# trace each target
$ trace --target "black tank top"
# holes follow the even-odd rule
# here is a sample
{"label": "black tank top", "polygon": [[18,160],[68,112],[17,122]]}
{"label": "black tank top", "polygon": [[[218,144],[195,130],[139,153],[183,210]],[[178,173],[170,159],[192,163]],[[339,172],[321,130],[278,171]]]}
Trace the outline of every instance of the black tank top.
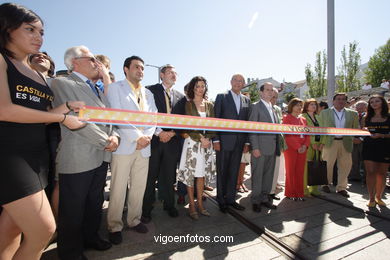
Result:
{"label": "black tank top", "polygon": [[[390,114],[388,114],[386,121],[382,122],[374,122],[368,121],[370,122],[365,122],[365,127],[367,127],[368,131],[372,134],[378,133],[383,134],[390,134]],[[390,144],[390,139],[388,138],[384,139],[380,138],[374,139],[368,136],[368,137],[365,138],[365,142],[368,143],[386,143],[387,149],[390,149],[390,148],[388,148]]]}
{"label": "black tank top", "polygon": [[[7,73],[10,96],[12,101],[12,103],[37,110],[46,111],[53,99],[53,93],[47,85],[43,85],[35,81],[19,72],[7,56],[2,55],[7,63]],[[45,124],[43,123],[17,123],[0,121],[0,147],[2,147],[3,152],[10,151],[16,152],[19,151],[41,151],[47,147]]]}

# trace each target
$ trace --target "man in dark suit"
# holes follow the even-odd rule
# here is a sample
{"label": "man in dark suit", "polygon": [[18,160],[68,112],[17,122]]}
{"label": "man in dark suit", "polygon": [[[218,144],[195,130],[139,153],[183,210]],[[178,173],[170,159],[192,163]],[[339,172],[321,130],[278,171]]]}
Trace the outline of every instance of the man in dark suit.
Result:
{"label": "man in dark suit", "polygon": [[[159,197],[163,199],[164,203],[163,205],[169,216],[174,217],[178,217],[178,212],[174,204],[174,190],[173,186],[176,179],[176,171],[177,165],[180,155],[180,137],[171,129],[165,129],[157,128],[151,142],[151,156],[149,162],[149,167],[147,183],[143,201],[142,217],[141,220],[144,224],[151,221],[151,213],[155,199],[155,188],[156,180],[158,181]],[[181,114],[177,109],[178,101],[184,98],[183,94],[173,89],[172,88],[176,81],[177,75],[175,68],[171,65],[166,65],[160,68],[160,76],[162,83],[146,87],[152,92],[154,96],[155,103],[159,113],[172,113]]]}
{"label": "man in dark suit", "polygon": [[[247,141],[247,134],[230,132],[219,132],[216,138],[213,139],[213,145],[216,152],[217,166],[217,199],[220,209],[225,214],[229,205],[230,206],[238,210],[243,210],[246,209],[235,201],[237,177],[240,163],[243,152],[247,152],[249,149],[249,144],[244,145]],[[245,78],[240,74],[234,74],[231,80],[231,90],[217,95],[214,108],[216,118],[220,118],[238,120],[247,120],[248,116],[250,101],[247,97],[241,94],[241,90],[245,84]]]}
{"label": "man in dark suit", "polygon": [[[108,165],[111,160],[111,153],[117,149],[119,142],[119,136],[110,125],[90,123],[78,130],[71,130],[61,126],[61,141],[59,145],[56,162],[59,175],[59,192],[58,251],[59,259],[87,259],[83,254],[84,246],[98,250],[106,250],[111,247],[111,243],[101,239],[98,233],[102,215],[103,195]],[[55,97],[53,102],[54,106],[73,100],[84,101],[87,106],[102,107],[108,107],[108,101],[106,97],[92,82],[97,79],[104,70],[100,68],[101,64],[97,62],[92,53],[84,46],[76,46],[68,49],[65,54],[65,64],[72,73],[67,77],[53,79],[51,87]]]}
{"label": "man in dark suit", "polygon": [[[250,144],[252,148],[251,165],[252,192],[251,199],[254,212],[260,212],[262,205],[272,209],[276,209],[276,206],[272,204],[273,199],[270,195],[274,173],[276,156],[280,156],[280,134],[256,133],[250,133],[249,136]],[[280,123],[279,119],[271,102],[271,100],[274,94],[272,83],[266,81],[260,88],[260,93],[261,99],[252,105],[249,114],[249,121],[272,123]]]}

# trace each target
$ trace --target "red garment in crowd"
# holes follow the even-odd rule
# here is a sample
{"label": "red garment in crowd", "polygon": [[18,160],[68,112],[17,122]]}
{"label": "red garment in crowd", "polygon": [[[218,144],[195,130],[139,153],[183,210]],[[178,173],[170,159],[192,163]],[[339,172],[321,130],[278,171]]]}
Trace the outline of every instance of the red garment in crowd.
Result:
{"label": "red garment in crowd", "polygon": [[[285,135],[285,140],[287,144],[288,148],[284,153],[285,161],[286,172],[285,189],[285,196],[290,197],[296,198],[300,198],[304,197],[304,189],[303,185],[304,181],[304,172],[306,160],[306,154],[307,150],[303,153],[298,153],[298,149],[303,145],[309,148],[310,142],[310,137],[307,135]],[[300,125],[305,126],[307,125],[306,120],[303,116],[296,117],[288,113],[283,119],[283,124]]]}

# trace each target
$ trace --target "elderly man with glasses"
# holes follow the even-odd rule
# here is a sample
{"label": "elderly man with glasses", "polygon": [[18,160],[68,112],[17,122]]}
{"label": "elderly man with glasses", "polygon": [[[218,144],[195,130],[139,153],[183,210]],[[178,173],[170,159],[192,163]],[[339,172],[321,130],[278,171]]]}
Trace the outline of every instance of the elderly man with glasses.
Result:
{"label": "elderly man with glasses", "polygon": [[[61,126],[61,134],[62,138],[57,155],[57,171],[59,175],[59,186],[60,194],[58,228],[58,253],[60,259],[87,259],[83,254],[84,247],[99,250],[107,250],[112,246],[109,242],[99,237],[98,232],[101,221],[104,189],[108,165],[111,160],[111,153],[116,150],[119,144],[119,136],[110,125],[96,124],[92,123],[81,129],[73,131]],[[68,77],[54,78],[51,85],[54,96],[53,105],[61,104],[73,100],[85,101],[85,105],[106,108],[109,103],[105,95],[92,83],[94,79],[99,78],[104,71],[87,47],[78,45],[67,50],[64,57],[66,66],[71,73]]]}

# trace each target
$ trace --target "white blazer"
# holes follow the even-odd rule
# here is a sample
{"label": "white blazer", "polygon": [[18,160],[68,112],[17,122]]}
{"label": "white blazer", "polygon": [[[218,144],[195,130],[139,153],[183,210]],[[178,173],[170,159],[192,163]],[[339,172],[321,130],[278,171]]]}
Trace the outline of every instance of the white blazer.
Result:
{"label": "white blazer", "polygon": [[[131,87],[126,79],[110,84],[108,87],[107,96],[111,108],[120,109],[140,111],[138,103]],[[120,154],[127,155],[135,152],[137,144],[137,139],[142,136],[148,136],[152,138],[156,128],[155,126],[145,127],[138,127],[131,125],[119,125],[118,127],[121,140],[120,144],[117,150],[114,154]],[[158,112],[156,107],[153,94],[143,86],[141,88],[141,95],[143,99],[144,107],[144,112]],[[143,157],[150,157],[151,151],[150,144],[148,146],[142,149],[141,153]]]}

